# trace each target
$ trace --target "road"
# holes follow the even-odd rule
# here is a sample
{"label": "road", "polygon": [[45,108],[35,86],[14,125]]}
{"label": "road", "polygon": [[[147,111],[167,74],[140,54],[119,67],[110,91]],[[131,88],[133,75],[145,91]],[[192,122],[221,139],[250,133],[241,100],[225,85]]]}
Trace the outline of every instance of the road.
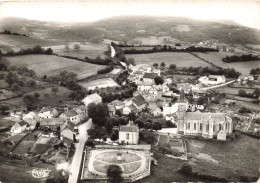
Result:
{"label": "road", "polygon": [[78,178],[80,169],[81,162],[82,160],[82,156],[84,149],[85,142],[87,141],[88,137],[87,130],[91,128],[92,126],[92,120],[89,120],[89,121],[81,125],[80,124],[78,128],[79,132],[79,141],[76,145],[76,150],[74,154],[72,162],[70,166],[70,174],[68,182],[71,183],[77,183]]}

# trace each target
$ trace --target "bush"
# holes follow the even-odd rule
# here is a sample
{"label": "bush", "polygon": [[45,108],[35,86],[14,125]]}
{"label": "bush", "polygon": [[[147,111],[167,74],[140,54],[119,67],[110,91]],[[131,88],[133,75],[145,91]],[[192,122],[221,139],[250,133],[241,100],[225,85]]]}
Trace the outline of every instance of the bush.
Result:
{"label": "bush", "polygon": [[86,145],[86,146],[93,147],[91,148],[95,147],[95,145],[93,141],[91,140],[87,140]]}
{"label": "bush", "polygon": [[113,66],[108,66],[104,68],[97,71],[98,74],[102,74],[110,72],[113,70]]}
{"label": "bush", "polygon": [[187,174],[192,174],[192,168],[190,164],[186,163],[185,162],[179,170],[180,173]]}
{"label": "bush", "polygon": [[159,147],[159,151],[160,151],[165,154],[171,154],[172,152],[170,148],[168,147],[161,146]]}

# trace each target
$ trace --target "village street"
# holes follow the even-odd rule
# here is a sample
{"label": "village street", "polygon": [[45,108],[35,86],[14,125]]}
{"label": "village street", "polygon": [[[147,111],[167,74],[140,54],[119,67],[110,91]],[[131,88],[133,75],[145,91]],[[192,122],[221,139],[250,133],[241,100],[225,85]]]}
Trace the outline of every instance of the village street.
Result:
{"label": "village street", "polygon": [[89,121],[83,124],[78,126],[79,134],[79,141],[76,145],[76,150],[74,154],[72,162],[70,168],[70,174],[68,182],[71,183],[77,183],[78,178],[80,169],[80,165],[82,160],[82,154],[84,150],[85,142],[87,141],[88,137],[87,130],[91,128],[92,126],[92,120],[89,120]]}

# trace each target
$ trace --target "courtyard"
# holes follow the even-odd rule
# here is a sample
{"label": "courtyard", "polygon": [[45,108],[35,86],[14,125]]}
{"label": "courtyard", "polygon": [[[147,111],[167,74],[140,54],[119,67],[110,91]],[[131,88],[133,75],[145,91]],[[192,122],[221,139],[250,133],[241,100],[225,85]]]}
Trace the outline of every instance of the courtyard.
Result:
{"label": "courtyard", "polygon": [[110,165],[117,165],[121,167],[123,173],[122,176],[123,178],[128,179],[132,178],[138,180],[138,177],[144,177],[144,175],[150,175],[150,153],[147,151],[139,149],[138,150],[134,149],[124,148],[120,149],[114,148],[116,149],[99,149],[91,150],[86,156],[85,165],[83,170],[82,179],[106,179],[106,171]]}

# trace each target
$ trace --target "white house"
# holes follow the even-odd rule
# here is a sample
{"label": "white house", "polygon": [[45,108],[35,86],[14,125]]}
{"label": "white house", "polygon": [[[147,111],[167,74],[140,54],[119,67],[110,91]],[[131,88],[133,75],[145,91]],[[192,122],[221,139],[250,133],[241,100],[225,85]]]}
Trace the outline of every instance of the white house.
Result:
{"label": "white house", "polygon": [[41,118],[54,118],[58,116],[59,112],[54,108],[46,107],[44,107],[39,111],[38,116]]}
{"label": "white house", "polygon": [[139,138],[139,128],[136,124],[135,126],[131,121],[128,125],[123,125],[119,127],[119,143],[126,144],[138,144]]}
{"label": "white house", "polygon": [[125,104],[121,101],[120,101],[117,99],[113,101],[109,104],[114,106],[116,110],[120,110],[124,108]]}
{"label": "white house", "polygon": [[96,93],[89,95],[82,100],[82,102],[83,102],[85,106],[87,106],[91,103],[96,103],[94,104],[102,103],[102,98]]}
{"label": "white house", "polygon": [[133,105],[125,106],[122,111],[124,112],[121,112],[125,115],[127,115],[132,112],[137,113],[135,112],[139,112],[138,111],[134,105],[132,104]]}
{"label": "white house", "polygon": [[15,135],[20,133],[26,130],[27,125],[29,124],[25,123],[27,122],[21,121],[16,123],[11,127],[11,131],[12,135]]}
{"label": "white house", "polygon": [[27,114],[23,115],[23,118],[21,119],[25,120],[29,119],[33,120],[31,119],[39,120],[40,117],[34,112],[32,111]]}
{"label": "white house", "polygon": [[75,124],[78,124],[80,121],[79,115],[73,110],[70,110],[66,111],[59,116],[59,118],[66,120],[64,121],[69,121]]}
{"label": "white house", "polygon": [[221,84],[226,82],[226,79],[224,75],[211,75],[207,76],[203,76],[198,79],[200,83],[201,82],[202,84],[209,85],[216,85]]}
{"label": "white house", "polygon": [[61,140],[65,140],[66,138],[72,141],[72,143],[75,139],[74,124],[74,123],[67,121],[69,122],[64,123],[61,128],[60,132],[60,136]]}

